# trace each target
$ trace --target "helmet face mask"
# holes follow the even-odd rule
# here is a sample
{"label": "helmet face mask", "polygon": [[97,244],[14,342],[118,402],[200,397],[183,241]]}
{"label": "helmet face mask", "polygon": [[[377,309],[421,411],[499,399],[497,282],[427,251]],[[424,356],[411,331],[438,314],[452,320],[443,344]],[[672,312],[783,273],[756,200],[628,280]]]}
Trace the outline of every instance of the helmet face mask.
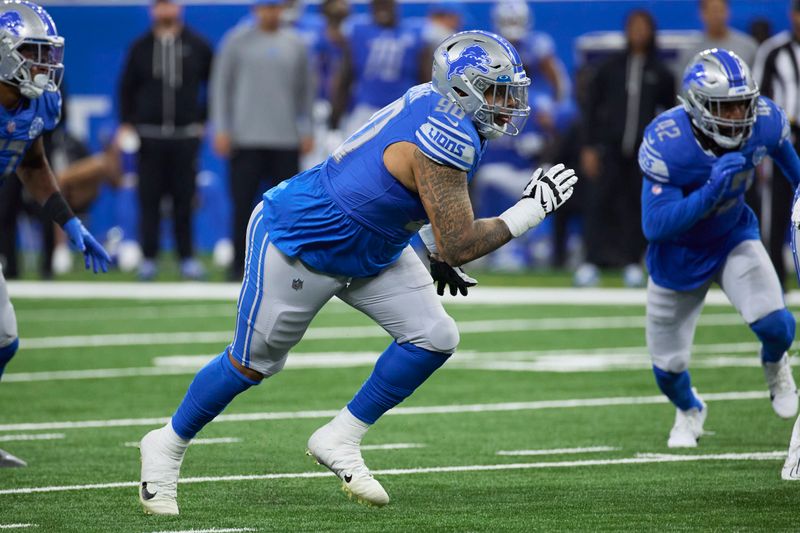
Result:
{"label": "helmet face mask", "polygon": [[63,78],[63,69],[64,39],[58,35],[52,18],[39,6],[24,0],[4,0],[0,5],[0,81],[18,88],[22,95],[29,99],[38,98],[46,91],[57,92]]}
{"label": "helmet face mask", "polygon": [[514,136],[519,134],[524,126],[530,113],[530,108],[528,104],[528,89],[530,80],[525,84],[498,84],[486,78],[480,77],[474,82],[476,89],[480,90],[484,87],[484,95],[485,103],[474,113],[473,120],[482,126],[484,130],[492,130],[502,135]]}
{"label": "helmet face mask", "polygon": [[434,53],[433,78],[433,88],[440,94],[446,96],[460,107],[472,120],[482,137],[491,139],[506,135],[519,135],[530,113],[528,102],[528,88],[530,81],[525,72],[518,54],[511,44],[500,36],[485,31],[466,31],[455,34],[441,43]]}
{"label": "helmet face mask", "polygon": [[687,68],[684,76],[683,85],[679,98],[692,121],[693,125],[720,147],[729,150],[738,148],[749,139],[757,116],[756,110],[759,90],[746,65],[736,54],[722,49],[711,49],[702,52],[696,56]]}

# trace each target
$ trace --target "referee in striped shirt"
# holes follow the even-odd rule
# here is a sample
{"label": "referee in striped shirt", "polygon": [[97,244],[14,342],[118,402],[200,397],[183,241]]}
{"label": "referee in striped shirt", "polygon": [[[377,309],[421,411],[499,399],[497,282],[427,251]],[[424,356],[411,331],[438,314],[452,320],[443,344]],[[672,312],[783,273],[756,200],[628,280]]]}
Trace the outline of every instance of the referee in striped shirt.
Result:
{"label": "referee in striped shirt", "polygon": [[[792,132],[792,141],[796,150],[800,147],[800,0],[792,0],[790,14],[791,29],[778,34],[763,43],[757,53],[753,70],[754,77],[759,84],[762,94],[772,99],[785,111],[790,123]],[[788,182],[777,167],[772,165],[772,179],[763,190],[764,194],[761,204],[761,223],[762,231],[770,256],[784,288],[786,273],[783,260],[783,252],[792,204],[793,192]]]}

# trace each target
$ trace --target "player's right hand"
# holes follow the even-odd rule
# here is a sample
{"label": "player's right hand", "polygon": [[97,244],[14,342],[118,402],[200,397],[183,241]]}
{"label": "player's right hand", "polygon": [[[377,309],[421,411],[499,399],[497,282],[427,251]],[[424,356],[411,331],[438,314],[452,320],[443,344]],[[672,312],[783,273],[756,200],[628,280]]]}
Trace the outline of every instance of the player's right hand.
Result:
{"label": "player's right hand", "polygon": [[745,157],[739,152],[730,152],[720,157],[714,164],[711,171],[710,177],[707,183],[712,193],[712,196],[716,201],[726,196],[731,197],[739,194],[731,194],[730,188],[733,176],[737,173],[742,170],[746,163]]}
{"label": "player's right hand", "polygon": [[800,196],[798,196],[798,193],[795,193],[795,199],[791,214],[791,221],[793,225],[796,229],[800,229]]}
{"label": "player's right hand", "polygon": [[543,176],[542,168],[537,169],[523,192],[523,198],[531,198],[540,204],[546,214],[553,212],[564,204],[573,195],[573,186],[579,180],[573,169],[566,169],[564,164],[557,164],[549,169]]}

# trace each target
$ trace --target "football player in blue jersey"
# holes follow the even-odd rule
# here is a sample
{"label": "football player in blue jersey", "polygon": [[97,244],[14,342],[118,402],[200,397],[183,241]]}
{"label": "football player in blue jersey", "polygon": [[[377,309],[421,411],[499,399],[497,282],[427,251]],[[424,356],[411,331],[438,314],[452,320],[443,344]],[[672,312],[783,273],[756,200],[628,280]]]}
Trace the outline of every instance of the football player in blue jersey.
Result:
{"label": "football player in blue jersey", "polygon": [[337,76],[337,85],[334,95],[331,122],[334,127],[339,126],[339,121],[348,108],[353,107],[343,129],[348,135],[364,124],[373,113],[403,95],[408,87],[429,79],[429,73],[420,72],[425,62],[421,59],[425,49],[420,28],[403,21],[400,17],[396,0],[370,0],[370,19],[354,20],[348,35],[350,45],[343,57]]}
{"label": "football player in blue jersey", "polygon": [[523,191],[522,199],[498,217],[474,220],[467,185],[480,161],[487,140],[519,133],[528,116],[527,93],[530,82],[513,47],[504,38],[483,31],[466,31],[446,39],[435,51],[432,82],[412,87],[404,95],[378,112],[321,164],[267,191],[250,218],[245,269],[233,342],[197,374],[169,424],[146,434],[140,444],[142,465],[139,497],[147,513],[178,514],[177,489],[180,465],[191,439],[239,394],[283,369],[289,351],[297,344],[318,311],[335,296],[374,319],[395,339],[378,359],[370,377],[334,419],[317,430],[308,441],[308,453],[342,479],[343,488],[359,500],[374,505],[385,505],[390,499],[378,481],[373,478],[361,457],[360,442],[367,431],[384,413],[404,400],[453,354],[459,341],[459,331],[437,296],[428,271],[408,243],[427,222],[432,251],[439,260],[433,277],[462,289],[463,279],[453,274],[453,268],[484,255],[534,227],[570,197],[577,178],[572,170],[558,164],[546,173],[537,170]]}
{"label": "football player in blue jersey", "polygon": [[710,284],[716,281],[762,344],[761,357],[774,411],[784,419],[797,415],[798,399],[787,353],[795,335],[795,320],[785,305],[779,279],[760,240],[757,219],[744,201],[744,193],[753,181],[754,169],[768,154],[796,188],[800,182],[800,162],[789,138],[789,126],[784,112],[769,99],[761,96],[746,64],[735,53],[722,49],[709,49],[697,55],[685,70],[680,97],[682,105],[662,113],[646,128],[638,159],[644,176],[642,192],[642,226],[649,243],[646,259],[650,275],[647,289],[646,336],[657,384],[678,410],[668,441],[668,447],[695,447],[702,432],[708,409],[691,385],[688,367],[694,332]]}
{"label": "football player in blue jersey", "polygon": [[563,64],[556,54],[554,41],[551,36],[543,32],[534,30],[534,15],[526,0],[500,0],[493,4],[491,14],[494,30],[509,40],[519,52],[525,66],[533,79],[546,81],[536,88],[540,91],[546,89],[550,91],[550,96],[558,102],[563,102],[569,97],[571,90],[569,77]]}
{"label": "football player in blue jersey", "polygon": [[[0,4],[0,179],[16,173],[29,193],[42,207],[44,213],[62,226],[74,247],[84,253],[86,267],[105,272],[110,261],[107,253],[83,226],[61,195],[45,155],[41,133],[55,128],[61,116],[61,99],[59,87],[63,73],[64,39],[59,36],[53,20],[43,8],[25,0],[3,0]],[[0,269],[0,379],[6,366],[18,349],[19,345],[15,312],[9,298],[5,280]],[[0,466],[25,466],[23,462],[0,449]]]}

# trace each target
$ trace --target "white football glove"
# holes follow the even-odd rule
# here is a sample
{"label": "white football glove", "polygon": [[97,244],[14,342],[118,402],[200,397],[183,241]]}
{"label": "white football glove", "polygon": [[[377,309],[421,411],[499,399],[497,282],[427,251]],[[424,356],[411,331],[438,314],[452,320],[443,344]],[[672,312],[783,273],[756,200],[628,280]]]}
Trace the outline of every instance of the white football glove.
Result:
{"label": "white football glove", "polygon": [[793,206],[791,216],[791,221],[795,229],[800,229],[800,196],[798,196]]}
{"label": "white football glove", "polygon": [[543,176],[543,170],[540,168],[535,171],[530,181],[524,189],[522,199],[516,204],[503,213],[499,217],[506,223],[513,237],[517,237],[539,224],[547,215],[562,206],[573,195],[573,186],[579,180],[573,169],[566,169],[563,164],[557,164],[551,168]]}

